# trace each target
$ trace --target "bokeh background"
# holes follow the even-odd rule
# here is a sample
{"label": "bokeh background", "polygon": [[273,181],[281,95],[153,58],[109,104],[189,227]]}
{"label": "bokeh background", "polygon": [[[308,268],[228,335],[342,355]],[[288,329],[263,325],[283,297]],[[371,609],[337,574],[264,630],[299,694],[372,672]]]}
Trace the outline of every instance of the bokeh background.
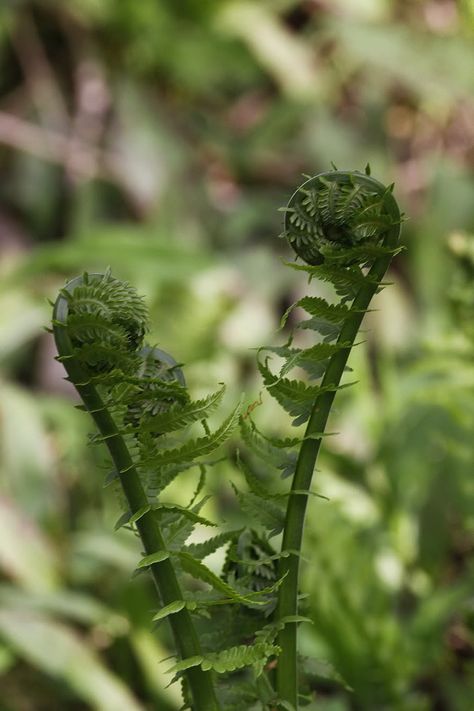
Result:
{"label": "bokeh background", "polygon": [[[152,633],[153,590],[146,577],[130,578],[139,554],[135,538],[125,531],[113,533],[119,503],[102,486],[104,453],[87,446],[88,418],[72,407],[73,396],[56,361],[51,336],[43,331],[50,319],[49,303],[68,277],[110,266],[117,277],[130,280],[146,298],[152,314],[152,340],[186,364],[187,379],[194,394],[214,389],[221,380],[229,385],[225,411],[245,390],[248,405],[257,400],[261,389],[252,348],[278,342],[279,317],[307,288],[300,275],[282,264],[289,255],[281,239],[281,207],[305,175],[336,167],[362,170],[369,161],[374,177],[396,185],[395,194],[407,216],[402,237],[407,250],[396,258],[389,281],[365,324],[364,341],[351,356],[358,385],[338,395],[334,426],[341,434],[327,440],[314,486],[330,501],[317,498],[310,502],[302,585],[309,594],[304,610],[315,622],[301,628],[301,649],[310,670],[311,710],[470,711],[474,703],[474,479],[472,438],[474,430],[473,306],[474,244],[474,3],[470,0],[120,0],[2,0],[0,12],[0,705],[4,711],[142,711],[155,708],[174,711],[182,704],[178,686],[165,687],[171,642],[165,625]],[[217,466],[209,481],[216,516],[232,507],[230,481],[238,476],[230,464]],[[261,427],[287,434],[290,423],[266,395],[253,414]],[[186,502],[196,483],[190,474],[173,494]]]}

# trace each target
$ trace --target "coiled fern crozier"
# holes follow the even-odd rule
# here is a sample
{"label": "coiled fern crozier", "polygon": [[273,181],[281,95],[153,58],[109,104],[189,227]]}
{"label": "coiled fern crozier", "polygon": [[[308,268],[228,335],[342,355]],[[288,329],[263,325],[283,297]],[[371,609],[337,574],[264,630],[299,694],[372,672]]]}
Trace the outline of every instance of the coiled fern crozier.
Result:
{"label": "coiled fern crozier", "polygon": [[[250,709],[298,709],[298,687],[296,637],[297,624],[305,619],[298,615],[298,571],[306,505],[315,463],[331,406],[357,332],[372,297],[381,287],[384,273],[397,249],[401,215],[390,190],[366,174],[334,171],[311,178],[295,192],[286,209],[284,234],[295,251],[307,264],[291,266],[334,285],[335,300],[307,296],[296,303],[311,315],[299,325],[316,331],[319,342],[303,350],[291,344],[263,349],[284,359],[279,374],[270,369],[270,355],[258,362],[267,390],[292,417],[296,426],[307,423],[305,435],[278,441],[261,434],[250,419],[250,409],[240,418],[243,447],[237,461],[247,483],[246,491],[235,490],[238,501],[249,522],[245,529],[224,531],[202,543],[187,543],[195,525],[215,525],[199,514],[207,496],[198,501],[210,462],[205,458],[228,440],[240,420],[238,407],[212,432],[206,419],[218,408],[223,395],[223,388],[201,400],[191,400],[181,367],[163,350],[142,344],[148,327],[145,305],[133,287],[106,274],[86,274],[69,282],[54,303],[53,328],[59,358],[99,431],[91,440],[107,446],[114,468],[105,482],[122,490],[125,511],[116,526],[126,525],[141,537],[144,555],[137,568],[150,570],[159,596],[159,608],[153,620],[169,619],[179,659],[172,668],[183,687],[184,707],[200,711],[246,711]],[[199,486],[187,507],[162,502],[162,492],[172,480],[193,466],[200,470]],[[202,561],[207,555],[230,543],[221,577],[213,573]],[[290,491],[282,492],[271,472],[293,477]],[[286,377],[295,368],[302,369],[318,385]],[[203,427],[202,435],[191,439],[186,431],[190,425]],[[282,546],[278,553],[269,540],[283,531]],[[187,590],[186,578],[191,576],[201,583],[201,589]]]}
{"label": "coiled fern crozier", "polygon": [[[317,332],[317,342],[308,348],[293,348],[290,340],[285,346],[262,349],[283,357],[283,364],[276,375],[269,367],[270,356],[258,362],[268,392],[294,419],[293,425],[307,424],[301,441],[273,442],[273,446],[283,447],[288,443],[287,460],[294,465],[285,473],[293,477],[287,502],[278,577],[282,579],[275,616],[277,620],[289,618],[297,613],[299,556],[302,540],[306,507],[316,460],[332,404],[362,320],[374,295],[383,285],[382,280],[393,256],[398,252],[401,217],[391,186],[387,188],[371,177],[367,166],[366,173],[335,171],[320,174],[308,180],[294,193],[285,209],[284,235],[296,253],[305,263],[289,265],[308,274],[310,281],[317,278],[333,286],[334,298],[330,302],[318,296],[305,296],[291,307],[281,321],[285,323],[293,307],[300,307],[311,317],[299,323],[299,327]],[[298,708],[297,626],[296,622],[284,625],[279,634],[278,643],[281,649],[276,670],[276,686],[278,697],[289,708]],[[296,368],[306,372],[306,382],[287,377]]]}

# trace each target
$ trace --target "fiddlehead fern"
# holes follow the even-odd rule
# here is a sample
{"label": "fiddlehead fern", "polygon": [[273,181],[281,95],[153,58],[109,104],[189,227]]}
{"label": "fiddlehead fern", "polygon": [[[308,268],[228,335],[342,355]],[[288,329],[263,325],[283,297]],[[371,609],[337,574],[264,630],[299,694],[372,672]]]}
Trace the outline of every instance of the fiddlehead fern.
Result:
{"label": "fiddlehead fern", "polygon": [[[292,475],[291,489],[288,495],[278,576],[282,580],[275,617],[276,621],[297,619],[299,557],[307,502],[315,464],[332,404],[363,317],[373,296],[382,287],[382,280],[392,258],[397,252],[401,218],[391,187],[386,188],[367,173],[333,171],[310,178],[294,193],[285,209],[284,235],[298,256],[307,263],[289,265],[307,273],[310,279],[320,279],[333,287],[335,297],[331,302],[319,296],[306,296],[293,305],[282,318],[285,323],[292,309],[298,305],[311,316],[298,327],[316,331],[317,343],[307,348],[294,348],[291,339],[285,346],[260,349],[284,359],[278,374],[270,369],[270,355],[259,359],[259,367],[268,391],[294,419],[293,425],[307,424],[303,437],[279,441],[267,441],[267,461],[280,460],[285,465],[277,465],[287,475]],[[276,676],[277,694],[282,706],[298,709],[297,640],[297,621],[284,624],[279,633],[278,643],[282,650],[278,660]],[[297,368],[307,373],[306,381],[288,377]],[[261,448],[261,444],[249,443],[257,455]]]}
{"label": "fiddlehead fern", "polygon": [[297,255],[309,265],[319,265],[334,259],[344,263],[364,263],[371,256],[375,256],[377,249],[371,252],[371,248],[379,246],[394,218],[393,207],[385,198],[391,190],[384,189],[381,193],[378,183],[366,175],[336,171],[311,178],[293,194],[286,209],[284,234]]}
{"label": "fiddlehead fern", "polygon": [[[54,306],[53,329],[60,360],[81,397],[85,408],[92,415],[100,434],[100,439],[106,443],[115,467],[112,478],[120,480],[128,508],[123,521],[135,526],[143,542],[145,557],[138,567],[149,567],[165,607],[175,604],[170,619],[179,653],[185,658],[200,653],[201,649],[168,550],[160,521],[153,510],[140,475],[140,466],[145,448],[151,454],[154,446],[134,441],[139,434],[139,420],[148,415],[149,410],[140,407],[141,403],[149,401],[153,390],[158,401],[171,408],[174,402],[186,401],[188,397],[177,377],[166,377],[174,368],[153,353],[153,367],[150,367],[150,350],[140,351],[147,325],[145,306],[133,288],[113,278],[108,272],[104,275],[85,275],[70,282],[61,292]],[[219,709],[210,674],[193,668],[187,673],[196,709]]]}
{"label": "fiddlehead fern", "polygon": [[[116,524],[131,526],[142,539],[144,556],[136,568],[150,570],[159,593],[161,605],[154,620],[169,619],[180,658],[171,670],[184,681],[185,695],[196,711],[217,711],[223,705],[230,709],[229,697],[235,698],[235,679],[231,679],[232,693],[229,692],[229,674],[251,667],[259,676],[269,657],[278,654],[274,633],[268,632],[260,639],[256,635],[268,622],[264,613],[274,604],[279,581],[273,577],[254,585],[255,571],[244,562],[238,577],[230,568],[220,578],[203,563],[204,558],[229,542],[244,555],[242,531],[226,530],[202,543],[186,543],[195,525],[215,526],[199,513],[206,497],[197,502],[209,462],[203,459],[224,443],[238,423],[238,407],[214,430],[210,430],[206,420],[220,403],[224,389],[195,402],[189,396],[182,371],[172,357],[159,349],[142,345],[148,322],[145,306],[133,287],[114,278],[107,272],[72,279],[61,292],[54,305],[53,330],[60,359],[98,430],[91,441],[107,445],[114,467],[105,483],[119,485],[123,494],[125,512]],[[200,470],[199,485],[188,507],[162,502],[161,492],[179,473],[195,466]],[[202,644],[195,629],[204,614],[214,622],[226,622],[228,630]],[[181,429],[193,424],[203,424],[204,434],[195,438],[182,437]],[[190,593],[182,583],[185,576],[192,576],[202,588]],[[255,685],[251,683],[245,698],[256,698]],[[215,674],[223,675],[224,684],[215,685]]]}

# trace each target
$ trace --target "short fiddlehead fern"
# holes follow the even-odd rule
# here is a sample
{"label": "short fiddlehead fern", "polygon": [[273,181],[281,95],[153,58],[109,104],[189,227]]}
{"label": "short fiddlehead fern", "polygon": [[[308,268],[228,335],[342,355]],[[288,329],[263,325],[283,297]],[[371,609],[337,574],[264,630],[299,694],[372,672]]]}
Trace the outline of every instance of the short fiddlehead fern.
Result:
{"label": "short fiddlehead fern", "polygon": [[[295,252],[307,264],[291,266],[308,273],[310,280],[319,279],[332,285],[335,297],[330,301],[318,296],[307,296],[299,300],[284,316],[284,323],[295,305],[304,309],[311,317],[298,325],[303,328],[314,330],[318,335],[317,342],[308,348],[294,348],[291,341],[284,346],[264,349],[283,358],[283,365],[277,374],[270,369],[270,356],[260,360],[259,365],[267,390],[294,419],[294,425],[308,424],[301,441],[273,442],[275,446],[286,447],[287,473],[293,473],[291,489],[287,502],[278,577],[282,579],[275,616],[276,620],[290,619],[297,614],[299,560],[307,502],[316,460],[332,404],[362,320],[375,293],[381,288],[383,278],[393,256],[398,250],[401,216],[391,188],[385,187],[367,173],[334,171],[308,179],[292,196],[285,211],[284,235]],[[276,671],[277,694],[283,707],[298,709],[297,622],[292,622],[283,626],[277,639],[281,650]],[[287,377],[296,368],[303,369],[313,384]]]}
{"label": "short fiddlehead fern", "polygon": [[[237,424],[238,407],[212,432],[206,420],[221,402],[224,388],[203,399],[193,401],[189,396],[182,370],[170,356],[159,349],[142,345],[148,321],[144,303],[131,286],[114,278],[108,273],[79,276],[68,283],[54,303],[53,330],[60,359],[83,402],[82,408],[92,416],[98,431],[91,441],[107,446],[114,468],[105,482],[122,490],[125,512],[116,524],[131,527],[141,538],[144,556],[136,567],[150,570],[160,597],[160,607],[153,620],[169,619],[180,658],[172,668],[176,679],[182,679],[186,706],[198,711],[242,709],[259,697],[260,677],[268,659],[280,652],[275,642],[277,629],[268,627],[267,611],[274,607],[279,582],[273,577],[258,577],[263,564],[255,569],[254,560],[244,560],[256,548],[243,545],[248,533],[228,529],[201,543],[186,543],[195,525],[215,526],[199,513],[207,497],[197,500],[203,488],[206,469],[211,463],[203,459],[225,442]],[[162,491],[175,477],[195,465],[200,471],[199,485],[188,507],[162,501]],[[232,546],[223,575],[219,577],[202,562],[204,558],[230,542]],[[196,630],[204,615],[216,628],[216,633],[198,636]],[[203,435],[191,439],[180,431],[192,424],[203,427]],[[194,592],[189,591],[185,576],[195,577]],[[237,681],[244,679],[245,689],[236,692]]]}
{"label": "short fiddlehead fern", "polygon": [[[153,352],[140,350],[147,326],[145,306],[132,288],[106,274],[85,276],[73,280],[63,289],[54,306],[53,329],[59,356],[86,409],[92,416],[102,439],[107,446],[115,468],[113,475],[120,481],[127,504],[126,522],[135,524],[143,544],[145,556],[140,565],[149,567],[164,606],[174,605],[175,614],[169,616],[178,650],[184,658],[200,654],[201,650],[166,544],[157,515],[152,509],[139,471],[140,461],[145,465],[146,457],[135,456],[143,443],[133,440],[140,437],[140,418],[153,419],[155,410],[143,408],[144,403],[152,401],[161,409],[170,410],[175,403],[185,404],[189,400],[177,371]],[[194,667],[187,672],[196,710],[219,709],[210,673]]]}

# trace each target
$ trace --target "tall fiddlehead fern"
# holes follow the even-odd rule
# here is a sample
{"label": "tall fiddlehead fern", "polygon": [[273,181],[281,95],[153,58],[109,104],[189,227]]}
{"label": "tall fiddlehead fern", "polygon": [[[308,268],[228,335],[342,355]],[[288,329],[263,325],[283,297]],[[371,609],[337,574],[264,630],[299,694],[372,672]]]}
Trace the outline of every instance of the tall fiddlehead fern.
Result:
{"label": "tall fiddlehead fern", "polygon": [[[307,424],[304,436],[299,440],[273,441],[273,448],[279,447],[286,452],[287,474],[293,474],[291,489],[287,501],[278,576],[282,580],[275,615],[276,620],[292,620],[298,611],[298,584],[299,560],[307,502],[316,460],[332,404],[362,320],[375,293],[381,288],[383,278],[393,256],[398,250],[401,216],[391,188],[387,188],[371,177],[367,168],[366,173],[333,171],[318,175],[308,180],[293,194],[285,211],[284,235],[296,253],[305,263],[290,265],[309,274],[309,280],[319,279],[333,286],[334,298],[329,301],[319,296],[306,296],[291,307],[282,319],[284,323],[295,306],[301,307],[311,317],[298,325],[317,332],[317,343],[307,348],[294,348],[291,340],[284,346],[261,349],[284,359],[278,374],[270,369],[270,356],[260,360],[259,365],[267,390],[294,419],[293,425]],[[277,693],[283,708],[298,708],[297,620],[284,625],[279,632],[278,643],[281,649],[276,671]],[[304,371],[311,383],[287,377],[294,369]]]}

